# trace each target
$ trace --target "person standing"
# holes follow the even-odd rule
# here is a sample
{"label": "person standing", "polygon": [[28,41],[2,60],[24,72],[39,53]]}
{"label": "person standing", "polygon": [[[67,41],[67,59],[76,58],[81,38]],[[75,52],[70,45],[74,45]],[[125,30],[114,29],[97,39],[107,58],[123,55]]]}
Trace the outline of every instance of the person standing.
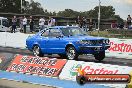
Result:
{"label": "person standing", "polygon": [[20,31],[21,33],[23,30],[23,17],[20,17],[19,19]]}
{"label": "person standing", "polygon": [[42,16],[39,20],[40,31],[41,29],[42,31],[45,27],[44,28],[45,20]]}
{"label": "person standing", "polygon": [[127,20],[127,26],[128,30],[131,25],[131,21],[132,19],[130,15],[128,15]]}
{"label": "person standing", "polygon": [[48,24],[49,27],[55,26],[55,21],[56,23],[55,19],[54,19],[51,17],[49,17]]}
{"label": "person standing", "polygon": [[89,31],[94,31],[92,30],[93,26],[93,22],[92,19],[93,18],[89,19]]}
{"label": "person standing", "polygon": [[15,32],[13,33],[15,33],[16,25],[17,19],[15,15],[12,19],[12,28],[11,33]]}
{"label": "person standing", "polygon": [[27,23],[27,19],[24,15],[23,23],[24,31],[25,34],[26,32],[26,27]]}
{"label": "person standing", "polygon": [[30,16],[30,32],[32,32],[33,33],[34,21],[32,16]]}
{"label": "person standing", "polygon": [[87,22],[87,20],[84,16],[82,19],[83,21],[83,25],[84,31],[88,32],[87,31],[87,24],[86,26]]}
{"label": "person standing", "polygon": [[83,20],[81,16],[78,16],[77,21],[78,24],[81,29],[83,26]]}

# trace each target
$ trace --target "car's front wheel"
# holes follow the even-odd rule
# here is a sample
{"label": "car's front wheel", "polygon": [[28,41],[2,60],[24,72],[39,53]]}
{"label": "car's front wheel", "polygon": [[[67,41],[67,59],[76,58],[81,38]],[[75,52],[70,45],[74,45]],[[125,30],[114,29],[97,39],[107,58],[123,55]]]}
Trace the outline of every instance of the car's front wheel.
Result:
{"label": "car's front wheel", "polygon": [[105,57],[105,51],[100,51],[102,52],[99,52],[95,54],[94,55],[95,59],[99,61],[102,61]]}
{"label": "car's front wheel", "polygon": [[37,56],[43,57],[44,54],[42,53],[40,47],[37,45],[36,44],[33,48],[33,53],[36,57]]}
{"label": "car's front wheel", "polygon": [[66,49],[66,53],[67,59],[71,60],[75,60],[76,59],[77,61],[78,57],[78,53],[77,53],[75,48],[72,46],[68,46]]}

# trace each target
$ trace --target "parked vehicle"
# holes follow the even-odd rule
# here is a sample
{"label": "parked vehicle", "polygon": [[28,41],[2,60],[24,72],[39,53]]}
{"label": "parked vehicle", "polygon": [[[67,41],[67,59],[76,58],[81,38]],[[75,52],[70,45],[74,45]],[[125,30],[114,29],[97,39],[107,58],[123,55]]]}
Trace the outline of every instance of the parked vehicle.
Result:
{"label": "parked vehicle", "polygon": [[1,32],[10,31],[9,24],[9,23],[8,19],[4,17],[0,17],[0,30]]}
{"label": "parked vehicle", "polygon": [[109,39],[101,37],[97,37],[89,36],[88,34],[78,27],[66,26],[57,26],[53,27],[47,28],[39,32],[35,35],[27,38],[26,43],[28,49],[32,51],[35,56],[43,56],[45,54],[57,54],[61,56],[61,57],[65,57],[70,60],[77,59],[79,55],[84,54],[93,54],[95,58],[96,59],[100,61],[104,59],[105,57],[105,50],[106,50],[110,47],[109,40]]}

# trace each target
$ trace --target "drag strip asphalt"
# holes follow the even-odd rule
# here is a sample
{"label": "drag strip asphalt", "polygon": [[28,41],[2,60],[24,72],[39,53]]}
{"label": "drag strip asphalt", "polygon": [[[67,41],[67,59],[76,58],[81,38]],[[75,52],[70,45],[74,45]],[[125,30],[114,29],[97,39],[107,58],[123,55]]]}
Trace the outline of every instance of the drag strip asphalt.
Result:
{"label": "drag strip asphalt", "polygon": [[[120,58],[110,57],[106,57],[103,61],[99,62],[96,60],[95,60],[93,56],[89,55],[80,55],[79,57],[79,61],[93,62],[97,63],[110,64],[114,65],[127,66],[132,66],[132,62],[131,59]],[[16,54],[27,55],[33,55],[32,52],[26,49],[22,49],[9,47],[0,47],[0,55],[2,55],[6,56],[10,59],[9,57],[12,57],[16,55]],[[47,58],[47,56],[51,58],[56,58],[60,59],[61,58],[57,55],[45,55]]]}

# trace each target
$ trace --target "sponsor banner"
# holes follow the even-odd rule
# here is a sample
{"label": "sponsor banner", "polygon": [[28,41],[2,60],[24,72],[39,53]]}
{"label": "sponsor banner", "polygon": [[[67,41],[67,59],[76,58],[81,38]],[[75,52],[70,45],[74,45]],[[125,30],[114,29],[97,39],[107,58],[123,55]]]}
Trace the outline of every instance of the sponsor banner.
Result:
{"label": "sponsor banner", "polygon": [[[87,74],[129,74],[130,71],[132,71],[132,67],[124,66],[112,65],[108,64],[96,63],[91,62],[75,61],[69,60],[64,67],[60,75],[59,76],[60,79],[64,79],[69,80],[76,81],[76,75],[78,74],[78,70],[77,72],[78,68],[79,68],[81,67],[83,72],[85,72]],[[117,85],[119,84],[114,85],[116,84],[106,84],[108,85],[104,84],[100,84],[100,85],[111,86],[109,87],[120,88],[124,88],[125,85],[124,84],[120,85],[122,84]]]}
{"label": "sponsor banner", "polygon": [[113,65],[107,64],[97,63],[89,62],[77,61],[73,61],[71,60],[67,62],[62,71],[60,75],[58,76],[62,79],[67,79],[75,81],[77,73],[78,73],[77,69],[81,66],[83,72],[85,72],[87,74],[129,74],[129,73],[132,69],[132,67],[124,66]]}
{"label": "sponsor banner", "polygon": [[107,52],[106,55],[107,56],[120,57],[118,58],[122,57],[120,58],[125,58],[132,59],[132,39],[124,39],[110,38],[110,48],[107,50],[105,51]]}
{"label": "sponsor banner", "polygon": [[18,55],[18,57],[17,55],[11,64],[8,68],[7,71],[12,71],[25,73],[34,74],[47,76],[51,76],[55,77],[58,76],[64,65],[66,64],[67,60],[52,58],[43,57],[43,58],[38,57],[26,56]]}

